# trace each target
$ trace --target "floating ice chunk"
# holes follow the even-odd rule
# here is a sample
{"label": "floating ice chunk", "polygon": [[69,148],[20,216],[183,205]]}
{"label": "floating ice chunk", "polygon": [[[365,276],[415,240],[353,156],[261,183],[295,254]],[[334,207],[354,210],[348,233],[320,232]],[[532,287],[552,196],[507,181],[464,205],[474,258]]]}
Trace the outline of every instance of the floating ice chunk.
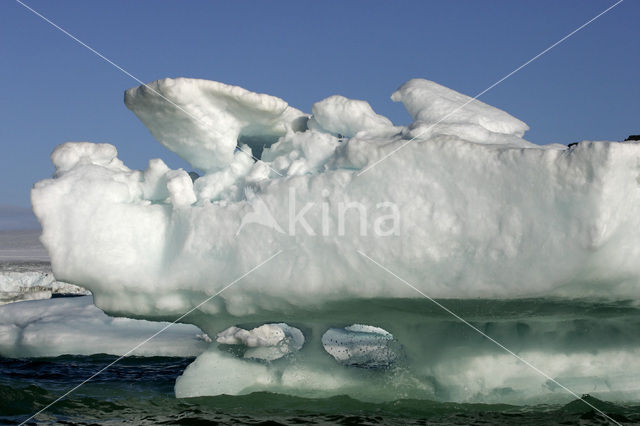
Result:
{"label": "floating ice chunk", "polygon": [[214,171],[226,167],[233,159],[235,147],[239,143],[245,143],[253,149],[261,150],[264,145],[270,145],[289,130],[302,130],[304,114],[289,105],[281,99],[270,95],[254,93],[240,87],[206,80],[179,78],[159,80],[149,84],[127,90],[125,94],[125,104],[139,117],[158,141],[195,167],[205,171]]}
{"label": "floating ice chunk", "polygon": [[381,328],[362,324],[355,324],[344,328],[332,328],[326,331],[322,337],[322,344],[325,350],[337,361],[345,365],[367,368],[385,368],[394,364],[399,357],[399,347],[395,341],[392,334]]}
{"label": "floating ice chunk", "polygon": [[[0,307],[0,355],[7,357],[32,357],[57,356],[65,354],[86,355],[103,353],[117,355],[122,355],[166,326],[167,322],[154,322],[124,318],[113,318],[108,316],[94,305],[91,296],[60,298],[13,303]],[[196,356],[207,348],[206,338],[196,326],[184,324],[175,324],[135,350],[132,354],[142,356]]]}
{"label": "floating ice chunk", "polygon": [[[401,102],[415,121],[420,121],[430,125],[438,123],[445,124],[467,125],[471,124],[479,126],[491,132],[522,137],[529,127],[523,122],[503,111],[431,81],[420,79],[412,79],[401,86],[391,97],[392,101]],[[466,132],[470,133],[467,128]]]}
{"label": "floating ice chunk", "polygon": [[[208,350],[196,358],[176,381],[175,392],[178,398],[192,397],[206,395],[238,395],[261,391],[298,395],[308,397],[313,396],[324,397],[336,395],[352,394],[355,389],[362,390],[365,395],[380,398],[380,389],[384,388],[384,380],[371,380],[370,376],[365,379],[357,374],[362,370],[341,368],[339,372],[332,370],[330,365],[320,362],[313,365],[292,363],[283,369],[272,363],[260,363],[236,357],[228,353]],[[396,388],[393,400],[398,398]]]}
{"label": "floating ice chunk", "polygon": [[312,108],[312,115],[308,123],[309,128],[347,137],[355,136],[360,131],[376,132],[376,131],[392,129],[393,125],[391,121],[385,117],[374,112],[370,105],[366,101],[349,99],[339,95],[335,95],[314,104]]}
{"label": "floating ice chunk", "polygon": [[264,325],[248,330],[236,327],[231,327],[223,331],[216,336],[216,341],[219,343],[236,345],[237,344],[241,344],[249,347],[268,346],[274,346],[284,339],[285,335],[283,329],[276,324],[264,324]]}
{"label": "floating ice chunk", "polygon": [[231,327],[223,331],[216,336],[216,342],[227,345],[243,345],[250,348],[243,353],[244,358],[258,359],[271,361],[282,357],[287,354],[301,349],[305,341],[304,336],[300,330],[283,323],[267,324],[248,330],[236,327]]}
{"label": "floating ice chunk", "polygon": [[[434,374],[435,380],[420,375],[436,370],[444,343],[459,352],[460,334],[438,333],[420,347],[424,332],[433,332],[422,316],[424,297],[374,265],[364,253],[431,297],[460,299],[545,297],[638,299],[640,284],[640,239],[639,144],[586,141],[573,148],[534,146],[520,138],[527,126],[507,114],[475,101],[456,112],[469,98],[429,82],[412,80],[394,94],[418,120],[408,129],[393,129],[393,133],[362,131],[342,141],[325,129],[295,133],[299,121],[286,119],[287,105],[274,98],[215,83],[187,81],[155,83],[192,112],[210,121],[205,125],[143,88],[129,93],[128,102],[158,137],[186,158],[204,161],[207,173],[191,184],[185,173],[168,171],[159,162],[142,173],[122,166],[109,147],[91,148],[81,144],[63,144],[54,160],[58,170],[53,178],[34,185],[31,202],[44,230],[42,239],[50,253],[54,272],[59,279],[84,286],[94,292],[98,306],[110,312],[163,319],[199,307],[191,319],[208,334],[237,323],[265,324],[276,316],[309,328],[317,341],[295,354],[295,362],[256,363],[242,357],[269,359],[286,347],[287,333],[274,332],[273,346],[261,345],[250,329],[241,355],[216,344],[177,381],[176,394],[185,396],[270,390],[383,394],[389,374],[374,374],[359,368],[344,368],[325,352],[316,337],[336,323],[373,322],[393,332],[394,339],[377,329],[363,325],[330,331],[323,340],[341,363],[354,366],[387,367],[405,358],[419,376],[409,374],[404,395],[423,397],[429,389],[438,387],[443,373]],[[277,140],[255,164],[240,161],[234,147],[245,140],[255,149]],[[242,283],[224,291],[208,304],[199,304],[242,276]],[[406,140],[439,120],[439,125],[410,143]],[[210,138],[209,130],[219,123],[222,134]],[[353,127],[349,117],[331,123]],[[270,174],[269,166],[284,173],[285,177]],[[561,342],[552,351],[563,352],[566,347]],[[378,388],[368,378],[379,377]],[[514,347],[531,339],[512,341]]]}
{"label": "floating ice chunk", "polygon": [[63,282],[56,281],[51,271],[38,271],[34,270],[22,271],[5,271],[0,272],[0,305],[7,303],[16,302],[22,300],[47,299],[54,294],[65,294],[86,295],[91,294],[86,290],[77,286]]}

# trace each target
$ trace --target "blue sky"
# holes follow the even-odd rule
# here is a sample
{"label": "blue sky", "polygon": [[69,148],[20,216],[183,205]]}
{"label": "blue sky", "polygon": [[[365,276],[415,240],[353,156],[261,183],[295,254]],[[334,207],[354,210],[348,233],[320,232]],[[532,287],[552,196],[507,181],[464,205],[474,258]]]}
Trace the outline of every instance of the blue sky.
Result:
{"label": "blue sky", "polygon": [[[401,105],[391,102],[389,96],[402,82],[415,77],[427,78],[466,94],[476,94],[612,4],[614,1],[382,1],[265,2],[173,1],[71,1],[59,2],[24,0],[29,5],[145,82],[167,77],[195,77],[220,81],[281,97],[297,108],[309,112],[313,103],[335,93],[368,101],[376,111],[400,125],[410,121]],[[29,207],[29,190],[34,182],[52,175],[49,155],[55,146],[66,141],[108,142],[116,145],[124,163],[133,168],[145,168],[149,158],[161,157],[172,167],[189,167],[153,140],[149,132],[123,104],[123,91],[138,84],[12,0],[0,2],[0,44],[2,93],[0,103],[2,153],[0,167],[0,206]],[[628,0],[479,99],[525,120],[533,129],[524,137],[536,143],[567,143],[580,140],[621,140],[631,133],[640,133],[640,86],[637,79],[640,68],[640,1]]]}

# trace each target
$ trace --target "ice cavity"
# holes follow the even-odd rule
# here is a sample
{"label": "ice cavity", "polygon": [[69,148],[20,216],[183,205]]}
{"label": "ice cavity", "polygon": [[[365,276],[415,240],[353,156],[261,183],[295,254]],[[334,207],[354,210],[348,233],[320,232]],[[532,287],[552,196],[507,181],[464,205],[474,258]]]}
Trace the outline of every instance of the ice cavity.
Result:
{"label": "ice cavity", "polygon": [[[347,394],[376,398],[421,397],[465,398],[464,377],[491,384],[477,387],[477,401],[510,386],[517,401],[543,391],[514,379],[515,370],[498,378],[490,371],[470,374],[481,354],[499,363],[495,348],[459,350],[470,337],[446,320],[426,318],[430,302],[360,254],[370,256],[429,296],[456,300],[540,298],[544,297],[638,299],[640,287],[640,145],[634,143],[584,142],[570,149],[556,145],[540,147],[521,139],[528,126],[508,114],[426,80],[411,80],[392,96],[403,103],[416,121],[408,127],[394,126],[364,103],[334,96],[315,105],[310,119],[279,99],[216,83],[182,79],[152,83],[170,102],[145,87],[128,91],[127,102],[157,138],[205,173],[193,182],[185,170],[170,170],[161,160],[152,160],[145,171],[130,170],[118,159],[114,146],[71,142],[57,147],[52,156],[56,170],[54,178],[38,182],[32,191],[33,208],[43,227],[43,242],[49,251],[55,278],[91,289],[97,305],[110,313],[160,319],[178,317],[276,253],[282,252],[187,317],[211,336],[238,324],[252,324],[223,338],[259,337],[251,327],[261,324],[290,324],[304,333],[303,347],[271,362],[258,362],[244,353],[277,346],[237,344],[247,352],[224,351],[220,343],[200,356],[176,383],[176,395],[191,396],[269,390],[300,394]],[[519,323],[520,312],[473,319],[480,329],[505,331],[507,345],[544,353],[538,359],[560,360],[565,353],[586,362],[618,352],[633,356],[638,340],[610,339],[606,330],[580,347],[572,344],[576,335],[607,322],[583,314],[545,321]],[[322,347],[322,336],[333,328],[348,336],[354,349],[359,343],[353,336],[369,336],[381,345],[388,341],[382,334],[343,328],[353,323],[374,324],[390,333],[402,348],[407,363],[393,362],[392,375],[339,362]],[[557,368],[557,374],[579,382],[583,373],[591,376],[580,388],[589,392],[621,372],[619,363],[600,375],[590,369]],[[458,382],[447,375],[445,359],[459,359]],[[235,147],[265,147],[258,162]],[[614,318],[606,325],[622,336],[631,332]],[[487,308],[479,301],[462,316],[468,319]],[[606,386],[609,393],[629,385],[615,380]]]}
{"label": "ice cavity", "polygon": [[387,368],[393,365],[400,356],[400,349],[392,334],[381,328],[377,327],[359,324],[355,324],[342,328],[331,328],[322,335],[322,344],[325,350],[337,361],[343,365],[367,368]]}
{"label": "ice cavity", "polygon": [[263,146],[271,144],[289,131],[304,129],[306,118],[302,112],[289,106],[284,100],[270,95],[254,93],[240,87],[206,80],[178,78],[159,80],[149,84],[127,90],[125,94],[125,103],[149,129],[158,141],[197,168],[209,172],[225,168],[233,161],[235,148],[239,143],[248,145],[247,151],[255,150],[261,151]]}

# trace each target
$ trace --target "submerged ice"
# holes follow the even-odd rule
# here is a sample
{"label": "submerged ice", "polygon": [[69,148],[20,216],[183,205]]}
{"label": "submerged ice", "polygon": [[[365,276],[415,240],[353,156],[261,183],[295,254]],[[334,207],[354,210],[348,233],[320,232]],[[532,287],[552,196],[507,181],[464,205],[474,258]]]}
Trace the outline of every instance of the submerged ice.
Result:
{"label": "submerged ice", "polygon": [[395,341],[392,334],[381,328],[359,324],[355,324],[342,328],[331,328],[322,335],[322,343],[324,348],[335,360],[344,365],[366,368],[388,368],[396,362],[399,356],[399,346],[394,345]]}
{"label": "submerged ice", "polygon": [[[162,80],[126,91],[125,102],[161,143],[191,164],[201,175],[194,180],[185,170],[171,170],[161,159],[152,159],[144,172],[127,168],[112,144],[66,143],[56,148],[51,157],[56,169],[54,177],[37,183],[32,190],[32,206],[44,229],[42,240],[49,251],[55,278],[91,289],[96,305],[110,313],[166,320],[178,317],[266,260],[272,258],[184,319],[219,339],[189,367],[175,385],[177,396],[247,393],[256,389],[318,395],[343,393],[375,399],[414,397],[487,400],[498,393],[511,395],[514,401],[562,392],[544,382],[520,380],[527,366],[499,370],[505,354],[458,328],[453,318],[433,317],[428,300],[362,255],[372,258],[431,297],[476,302],[465,314],[480,328],[494,332],[523,354],[553,365],[552,374],[577,384],[578,392],[640,393],[624,376],[624,363],[603,364],[600,370],[592,368],[613,352],[630,361],[640,348],[633,332],[638,312],[622,309],[620,315],[595,317],[589,308],[545,320],[545,310],[530,318],[526,312],[497,311],[495,317],[484,317],[480,299],[511,300],[530,298],[537,304],[553,298],[605,300],[639,299],[640,280],[640,147],[635,143],[585,141],[570,149],[560,145],[537,146],[522,138],[529,126],[507,113],[427,80],[411,79],[391,96],[403,104],[415,122],[401,127],[375,112],[367,102],[334,95],[313,105],[307,115],[275,97],[216,82],[180,78]],[[605,340],[597,345],[586,330]]]}

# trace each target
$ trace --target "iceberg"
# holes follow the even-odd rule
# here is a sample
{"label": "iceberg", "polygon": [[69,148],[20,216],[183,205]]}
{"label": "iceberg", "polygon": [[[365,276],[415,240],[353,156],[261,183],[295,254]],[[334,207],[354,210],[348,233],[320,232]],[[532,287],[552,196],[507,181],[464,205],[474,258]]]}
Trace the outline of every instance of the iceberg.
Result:
{"label": "iceberg", "polygon": [[[628,374],[627,367],[637,365],[640,278],[640,147],[636,142],[584,141],[571,148],[561,145],[538,146],[522,138],[529,126],[510,114],[427,80],[412,79],[393,93],[392,100],[402,102],[414,121],[410,126],[396,126],[365,102],[334,95],[313,105],[306,115],[279,98],[216,82],[183,78],[162,80],[126,91],[125,102],[159,141],[199,171],[172,170],[160,159],[152,159],[145,171],[130,169],[119,159],[114,145],[68,142],[53,150],[54,177],[36,183],[31,193],[33,209],[43,228],[42,242],[48,250],[56,279],[90,289],[96,305],[109,314],[170,321],[195,308],[183,321],[197,325],[210,336],[223,335],[192,363],[176,383],[176,396],[236,394],[265,390],[302,395],[346,394],[367,399],[428,398],[487,401],[499,394],[503,401],[528,401],[565,392],[515,360],[504,369],[509,355],[439,309],[403,281],[445,304],[471,323],[581,392],[638,398],[638,373]],[[288,345],[283,356],[248,357],[222,346],[269,331],[282,338],[286,333],[279,323],[301,332],[300,345]],[[329,331],[344,340],[338,346],[323,345],[322,337]],[[349,355],[341,359],[324,347],[348,349]],[[260,345],[260,351],[272,355],[272,345]],[[371,258],[393,273],[380,269]]]}

